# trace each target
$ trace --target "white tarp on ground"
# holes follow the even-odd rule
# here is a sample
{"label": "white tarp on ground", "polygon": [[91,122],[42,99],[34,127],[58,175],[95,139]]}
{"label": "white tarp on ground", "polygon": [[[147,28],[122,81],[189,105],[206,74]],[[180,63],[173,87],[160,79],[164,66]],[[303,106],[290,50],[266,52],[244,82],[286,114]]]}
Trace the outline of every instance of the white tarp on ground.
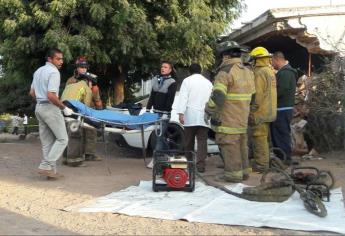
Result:
{"label": "white tarp on ground", "polygon": [[[306,211],[298,193],[294,193],[287,201],[280,203],[271,203],[254,202],[241,199],[226,193],[213,187],[207,186],[198,182],[194,193],[182,192],[152,192],[152,184],[150,181],[141,181],[139,186],[132,186],[128,188],[85,203],[63,209],[67,211],[88,212],[107,212],[123,214],[133,216],[138,216],[172,220],[184,219],[193,222],[199,222],[232,225],[239,225],[259,227],[265,226],[270,227],[287,229],[311,231],[329,231],[345,234],[345,211],[343,203],[343,196],[340,188],[331,191],[331,202],[324,202],[329,214],[325,218],[321,218]],[[240,193],[244,185],[239,184],[227,187],[235,191]]]}

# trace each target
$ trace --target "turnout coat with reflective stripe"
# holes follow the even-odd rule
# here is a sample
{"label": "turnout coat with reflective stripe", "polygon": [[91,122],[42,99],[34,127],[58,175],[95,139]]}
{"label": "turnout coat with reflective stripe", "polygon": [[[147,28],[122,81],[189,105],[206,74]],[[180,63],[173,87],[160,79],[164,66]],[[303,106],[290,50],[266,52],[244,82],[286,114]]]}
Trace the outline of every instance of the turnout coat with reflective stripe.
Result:
{"label": "turnout coat with reflective stripe", "polygon": [[82,80],[76,83],[72,83],[66,86],[61,96],[61,99],[62,101],[67,100],[77,100],[83,103],[87,106],[91,106],[92,98],[92,91],[84,80]]}
{"label": "turnout coat with reflective stripe", "polygon": [[221,107],[217,106],[218,102],[214,101],[215,96],[212,96],[207,104],[209,108],[217,110],[215,116],[217,116],[221,123],[216,126],[212,124],[212,128],[215,132],[227,134],[241,134],[247,132],[248,119],[250,108],[251,97],[255,92],[255,85],[253,72],[242,64],[240,58],[231,58],[223,61],[218,70],[214,83],[213,92],[221,93],[225,96],[225,100]]}
{"label": "turnout coat with reflective stripe", "polygon": [[257,58],[254,70],[255,80],[255,86],[256,90],[254,102],[253,100],[252,105],[252,111],[254,124],[257,125],[266,122],[271,122],[276,119],[277,107],[277,97],[276,80],[274,72],[269,66],[269,58],[263,58],[258,60]]}

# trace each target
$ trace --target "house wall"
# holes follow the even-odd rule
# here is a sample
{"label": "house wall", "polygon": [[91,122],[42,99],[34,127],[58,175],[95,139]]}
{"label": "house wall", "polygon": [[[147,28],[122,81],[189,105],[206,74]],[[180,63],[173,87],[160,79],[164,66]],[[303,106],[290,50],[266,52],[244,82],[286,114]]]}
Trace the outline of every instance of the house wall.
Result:
{"label": "house wall", "polygon": [[[297,43],[305,47],[311,53],[318,54],[322,54],[327,53],[324,51],[334,52],[338,52],[345,56],[345,15],[320,15],[322,16],[300,17],[287,20],[288,25],[293,28],[299,28],[303,27],[305,30],[302,35],[301,33],[296,35],[293,34],[289,35],[292,38],[296,39]],[[317,40],[309,40],[314,37]]]}

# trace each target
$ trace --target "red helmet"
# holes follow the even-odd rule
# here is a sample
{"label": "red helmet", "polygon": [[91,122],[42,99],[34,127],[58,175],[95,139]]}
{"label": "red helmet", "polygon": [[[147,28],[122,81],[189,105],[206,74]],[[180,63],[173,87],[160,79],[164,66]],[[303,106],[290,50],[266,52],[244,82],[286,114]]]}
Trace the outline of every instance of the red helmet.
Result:
{"label": "red helmet", "polygon": [[75,63],[75,64],[77,68],[79,67],[88,68],[89,66],[88,62],[87,61],[85,56],[81,56],[79,57],[78,57]]}

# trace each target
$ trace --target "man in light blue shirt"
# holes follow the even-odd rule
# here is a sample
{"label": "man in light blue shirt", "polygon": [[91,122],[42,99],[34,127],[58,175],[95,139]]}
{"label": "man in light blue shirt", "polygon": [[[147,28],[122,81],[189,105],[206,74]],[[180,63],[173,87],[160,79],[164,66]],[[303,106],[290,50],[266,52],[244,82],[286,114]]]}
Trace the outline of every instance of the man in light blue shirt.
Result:
{"label": "man in light blue shirt", "polygon": [[35,114],[39,122],[39,132],[42,145],[43,157],[38,169],[38,174],[52,178],[58,178],[63,176],[57,172],[56,166],[56,162],[61,156],[68,143],[68,138],[64,119],[61,110],[63,111],[64,115],[69,116],[74,112],[65,106],[59,99],[60,73],[58,69],[60,69],[63,63],[63,53],[58,49],[50,49],[47,54],[47,61],[45,65],[36,70],[33,76],[33,81],[31,85],[30,94],[37,102],[35,110]]}

